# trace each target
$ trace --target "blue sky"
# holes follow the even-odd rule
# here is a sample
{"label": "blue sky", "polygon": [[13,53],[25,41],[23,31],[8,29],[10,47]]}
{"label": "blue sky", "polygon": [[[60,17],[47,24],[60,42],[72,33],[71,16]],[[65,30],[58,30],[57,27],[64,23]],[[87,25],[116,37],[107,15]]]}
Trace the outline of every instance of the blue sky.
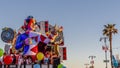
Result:
{"label": "blue sky", "polygon": [[[99,41],[100,37],[102,37],[102,31],[104,27],[102,26],[109,23],[114,24],[116,24],[116,28],[118,29],[118,35],[117,33],[114,37],[113,35],[113,48],[120,47],[120,34],[119,36],[120,24],[120,1],[118,0],[34,0],[36,1],[30,0],[17,0],[19,1],[13,0],[7,0],[3,1],[0,1],[0,33],[2,30],[2,28],[6,27],[10,27],[17,30],[22,24],[23,26],[24,19],[29,15],[31,15],[35,17],[37,21],[39,21],[48,20],[52,25],[57,24],[63,26],[64,28],[65,45],[67,48],[67,50],[68,60],[63,62],[63,64],[67,66],[67,68],[75,68],[73,67],[81,68],[85,68],[84,64],[89,62],[90,61],[88,57],[91,55],[95,55],[96,56],[95,60],[95,64],[94,64],[96,68],[103,68],[105,67],[105,63],[103,63],[104,55],[104,51],[102,51],[102,45],[104,45],[104,43]],[[5,43],[1,40],[0,41],[1,47],[3,48]],[[119,50],[117,50],[113,49],[113,54],[119,53]]]}

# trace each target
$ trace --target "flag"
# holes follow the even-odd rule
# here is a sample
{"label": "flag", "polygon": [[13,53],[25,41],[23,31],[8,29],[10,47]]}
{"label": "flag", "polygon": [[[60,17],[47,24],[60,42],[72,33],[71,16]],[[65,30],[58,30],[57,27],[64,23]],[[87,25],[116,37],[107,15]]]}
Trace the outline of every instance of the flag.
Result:
{"label": "flag", "polygon": [[106,46],[102,46],[102,50],[107,51],[108,49],[108,47]]}

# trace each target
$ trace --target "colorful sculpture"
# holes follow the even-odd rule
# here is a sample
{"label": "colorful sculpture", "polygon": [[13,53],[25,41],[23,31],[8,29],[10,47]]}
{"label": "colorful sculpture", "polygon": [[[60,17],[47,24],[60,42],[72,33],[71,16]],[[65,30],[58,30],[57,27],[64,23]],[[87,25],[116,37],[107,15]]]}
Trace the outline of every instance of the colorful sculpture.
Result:
{"label": "colorful sculpture", "polygon": [[[60,53],[59,46],[63,46],[64,45],[63,28],[62,26],[60,27],[56,25],[53,26],[48,23],[48,21],[43,21],[37,22],[35,18],[33,16],[29,16],[24,20],[24,24],[19,28],[18,32],[13,30],[13,29],[5,27],[2,32],[1,37],[1,38],[4,42],[9,43],[13,46],[12,47],[10,50],[10,54],[8,53],[4,53],[8,55],[4,57],[4,63],[7,64],[11,64],[13,59],[12,56],[9,55],[11,54],[17,54],[17,53],[24,56],[22,58],[26,57],[27,56],[31,56],[32,60],[34,60],[35,63],[36,59],[38,61],[44,60],[45,64],[49,62],[49,61],[53,61],[53,58],[51,57],[60,58],[63,52],[64,55],[63,51],[60,55]],[[3,54],[3,52],[1,49],[0,52],[0,58]],[[61,68],[61,65],[57,66],[60,68]],[[8,59],[9,61],[9,62],[7,61]],[[51,62],[50,62],[51,64],[53,63]],[[49,46],[50,48],[47,47]],[[10,49],[5,49],[8,50]],[[6,58],[7,57],[9,58]]]}

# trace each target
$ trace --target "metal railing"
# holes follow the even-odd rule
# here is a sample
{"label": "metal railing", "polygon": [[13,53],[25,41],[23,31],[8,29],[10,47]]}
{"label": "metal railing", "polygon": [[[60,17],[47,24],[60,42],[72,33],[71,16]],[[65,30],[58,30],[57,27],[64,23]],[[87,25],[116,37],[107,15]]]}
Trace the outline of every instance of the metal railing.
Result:
{"label": "metal railing", "polygon": [[[29,64],[25,65],[24,64],[20,65],[0,65],[0,68],[34,68],[34,65],[36,64],[31,64],[27,65]],[[51,64],[39,64],[40,66],[40,68],[53,68],[53,65]]]}

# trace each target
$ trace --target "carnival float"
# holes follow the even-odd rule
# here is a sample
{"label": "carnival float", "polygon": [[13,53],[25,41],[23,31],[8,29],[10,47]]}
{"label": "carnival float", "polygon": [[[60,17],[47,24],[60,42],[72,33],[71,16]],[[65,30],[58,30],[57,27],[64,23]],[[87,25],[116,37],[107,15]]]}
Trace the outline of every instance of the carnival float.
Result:
{"label": "carnival float", "polygon": [[[49,21],[43,21],[37,22],[35,18],[32,16],[28,16],[24,21],[23,25],[20,26],[17,30],[10,27],[5,27],[2,29],[1,36],[1,40],[5,43],[4,48],[5,49],[0,48],[0,56],[1,60],[0,62],[1,66],[3,65],[10,68],[10,65],[15,65],[19,68],[22,68],[22,65],[24,65],[24,68],[26,67],[27,68],[25,65],[32,65],[32,67],[30,68],[38,68],[34,66],[36,65],[34,64],[38,64],[41,68],[46,68],[42,66],[42,64],[47,65],[49,66],[46,67],[47,68],[67,68],[61,63],[65,60],[67,60],[66,50],[66,46],[65,48],[64,44],[63,27],[55,24],[54,26],[49,23]],[[49,65],[51,65],[53,65],[50,67]]]}

